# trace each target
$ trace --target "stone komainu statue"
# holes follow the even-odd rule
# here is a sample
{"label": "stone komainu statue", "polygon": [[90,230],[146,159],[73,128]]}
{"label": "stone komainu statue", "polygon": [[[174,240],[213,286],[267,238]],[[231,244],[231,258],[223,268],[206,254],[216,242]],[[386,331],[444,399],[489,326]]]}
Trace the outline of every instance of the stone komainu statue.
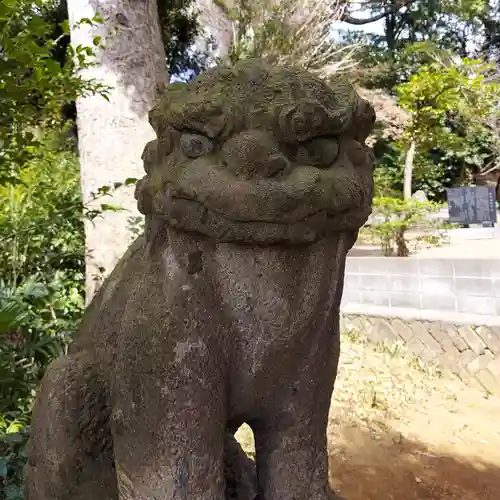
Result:
{"label": "stone komainu statue", "polygon": [[[67,355],[53,362],[43,379],[34,410],[25,486],[25,500],[220,500],[224,498],[279,500],[323,500],[335,498],[328,486],[326,438],[327,419],[339,353],[339,306],[342,294],[345,259],[371,209],[373,156],[364,143],[374,124],[374,110],[340,79],[330,86],[303,70],[270,67],[257,59],[206,72],[192,83],[168,86],[149,116],[158,138],[147,145],[143,157],[147,176],[137,184],[136,198],[146,219],[146,231],[130,248],[90,304]],[[253,428],[256,442],[256,464],[246,458],[232,434],[245,421]]]}

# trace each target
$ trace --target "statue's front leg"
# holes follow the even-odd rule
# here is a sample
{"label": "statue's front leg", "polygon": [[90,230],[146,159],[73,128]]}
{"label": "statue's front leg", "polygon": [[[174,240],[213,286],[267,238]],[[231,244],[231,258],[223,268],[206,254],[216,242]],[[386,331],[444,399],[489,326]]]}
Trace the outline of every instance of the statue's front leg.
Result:
{"label": "statue's front leg", "polygon": [[296,380],[292,380],[286,392],[284,388],[274,406],[270,403],[269,413],[252,423],[255,437],[257,470],[260,498],[267,500],[340,500],[329,487],[328,474],[328,458],[326,433],[332,388],[337,368],[338,356],[338,343],[334,350],[311,358],[300,372]]}
{"label": "statue's front leg", "polygon": [[119,500],[150,500],[165,499],[194,500],[223,500],[225,492],[224,469],[223,465],[225,429],[225,396],[221,365],[217,356],[209,353],[201,339],[190,338],[179,342],[176,349],[159,351],[145,349],[143,354],[130,353],[130,359],[121,360],[112,391],[112,429],[116,472],[119,492]]}
{"label": "statue's front leg", "polygon": [[259,484],[259,497],[268,500],[333,500],[337,498],[330,489],[328,483],[328,461],[325,426],[319,418],[310,417],[299,420],[285,413],[267,424],[263,422],[256,425],[255,430],[257,465],[257,472]]}
{"label": "statue's front leg", "polygon": [[87,354],[82,352],[69,357],[61,357],[51,363],[41,383],[34,408],[31,426],[31,436],[27,447],[28,461],[24,470],[24,500],[67,500],[82,499],[117,500],[116,479],[113,466],[111,435],[109,429],[109,410],[104,388],[98,379],[95,367]]}

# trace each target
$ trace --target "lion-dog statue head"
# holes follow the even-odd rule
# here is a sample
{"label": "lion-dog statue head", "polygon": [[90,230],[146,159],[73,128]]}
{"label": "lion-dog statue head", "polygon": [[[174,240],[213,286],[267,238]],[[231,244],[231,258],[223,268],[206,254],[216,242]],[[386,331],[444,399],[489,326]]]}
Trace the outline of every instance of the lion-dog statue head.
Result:
{"label": "lion-dog statue head", "polygon": [[150,222],[154,217],[179,230],[198,233],[223,242],[248,243],[264,245],[286,242],[293,244],[313,242],[332,231],[357,231],[365,222],[371,211],[373,155],[364,142],[372,130],[376,114],[369,103],[359,97],[352,86],[341,78],[334,79],[331,86],[304,70],[272,67],[259,60],[247,60],[229,68],[215,68],[201,75],[190,84],[176,83],[166,88],[149,116],[158,138],[147,144],[143,156],[147,176],[138,183],[136,193],[139,209]]}

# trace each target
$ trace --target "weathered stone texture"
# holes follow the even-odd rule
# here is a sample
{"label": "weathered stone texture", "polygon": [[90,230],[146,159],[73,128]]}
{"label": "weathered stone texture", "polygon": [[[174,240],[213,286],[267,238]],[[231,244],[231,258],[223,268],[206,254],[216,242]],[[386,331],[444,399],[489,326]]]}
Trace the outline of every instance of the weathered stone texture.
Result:
{"label": "weathered stone texture", "polygon": [[[371,210],[374,156],[365,143],[375,120],[373,109],[341,79],[332,87],[300,69],[272,67],[256,60],[206,72],[191,83],[170,85],[149,116],[158,137],[144,151],[145,178],[138,184],[136,194],[141,212],[146,216],[146,231],[127,251],[89,306],[66,356],[53,363],[43,381],[35,406],[26,475],[26,500],[45,500],[263,499],[332,500],[338,497],[328,487],[326,428],[339,355],[339,313],[346,256]],[[244,421],[252,427],[256,442],[256,463],[250,462],[234,439],[234,433]]]}
{"label": "weathered stone texture", "polygon": [[410,321],[397,318],[389,318],[355,315],[342,315],[341,329],[361,331],[369,341],[393,343],[399,341],[405,346],[408,352],[426,361],[435,363],[450,371],[466,383],[472,386],[480,385],[484,389],[492,393],[500,394],[500,327],[480,325],[461,325],[436,321]]}

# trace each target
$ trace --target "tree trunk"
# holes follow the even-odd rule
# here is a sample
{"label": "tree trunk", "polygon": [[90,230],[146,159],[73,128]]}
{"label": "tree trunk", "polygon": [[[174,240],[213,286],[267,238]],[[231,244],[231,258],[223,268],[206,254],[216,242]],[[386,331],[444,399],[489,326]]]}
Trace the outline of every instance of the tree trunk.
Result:
{"label": "tree trunk", "polygon": [[405,229],[400,228],[396,231],[395,236],[395,241],[397,249],[397,254],[395,254],[399,257],[408,257],[409,255],[409,250],[406,242],[405,235]]}
{"label": "tree trunk", "polygon": [[[97,191],[99,187],[123,181],[127,178],[140,178],[144,175],[141,157],[145,144],[154,138],[154,133],[147,120],[147,114],[154,102],[158,89],[167,84],[167,77],[165,54],[159,29],[156,0],[68,0],[68,12],[72,28],[71,39],[73,45],[92,46],[94,37],[101,36],[105,47],[98,52],[95,66],[85,70],[84,76],[95,79],[111,87],[108,103],[103,97],[98,95],[81,98],[77,101],[77,118],[82,191],[84,204],[98,210],[102,202],[121,206],[126,210],[118,212],[107,212],[92,222],[86,222],[86,243],[88,255],[86,265],[87,303],[92,298],[103,277],[111,271],[130,243],[129,217],[139,215],[133,195],[133,187],[119,189],[112,198],[91,202],[91,193]],[[105,21],[95,26],[84,24],[75,29],[74,24],[83,18],[93,18],[97,12]]]}
{"label": "tree trunk", "polygon": [[404,199],[407,200],[411,199],[412,195],[412,180],[413,168],[416,146],[415,142],[411,141],[405,157],[404,174]]}
{"label": "tree trunk", "polygon": [[390,59],[393,60],[394,58],[396,47],[396,43],[395,32],[396,28],[395,21],[395,15],[390,13],[385,19],[385,33],[386,43],[389,54]]}
{"label": "tree trunk", "polygon": [[196,44],[200,51],[205,50],[206,39],[212,37],[216,42],[215,53],[211,54],[212,59],[225,57],[228,53],[233,41],[233,23],[228,17],[226,11],[234,6],[234,2],[229,0],[218,1],[210,0],[195,0],[194,5],[198,12],[198,22],[201,28],[199,36],[197,37]]}
{"label": "tree trunk", "polygon": [[475,184],[479,186],[485,186],[494,188],[496,193],[496,197],[497,201],[500,201],[500,170],[493,170],[486,174],[480,173],[475,174],[474,179]]}

